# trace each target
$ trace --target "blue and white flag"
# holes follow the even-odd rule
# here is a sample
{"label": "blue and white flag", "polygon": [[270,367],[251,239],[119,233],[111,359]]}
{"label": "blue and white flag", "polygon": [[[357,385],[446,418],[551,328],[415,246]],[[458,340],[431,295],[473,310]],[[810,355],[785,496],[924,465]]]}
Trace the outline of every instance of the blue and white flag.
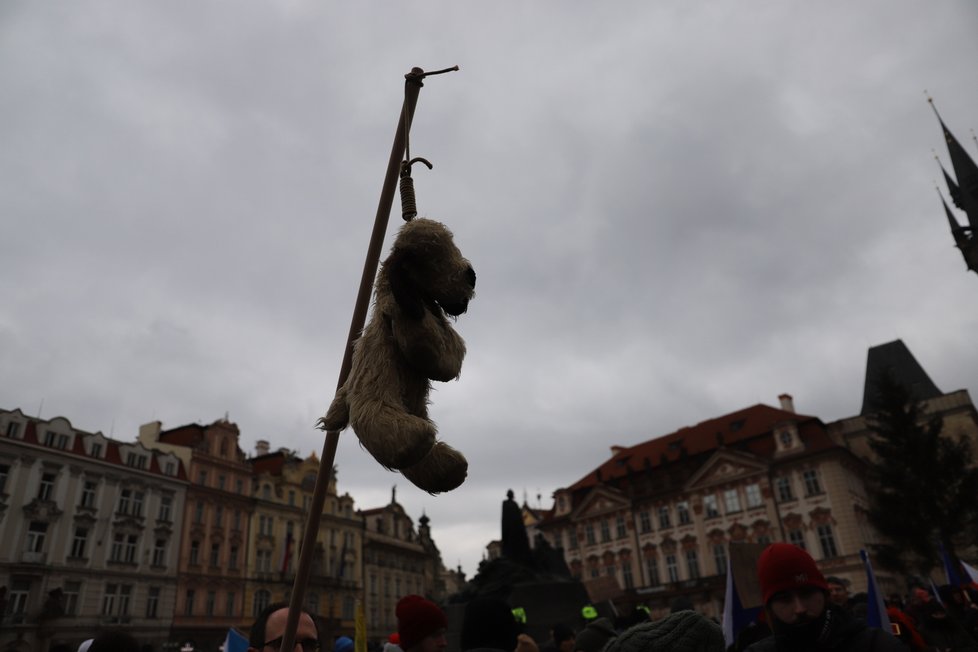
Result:
{"label": "blue and white flag", "polygon": [[866,624],[870,627],[877,628],[889,632],[892,628],[887,612],[882,593],[877,583],[873,569],[866,551],[861,549],[859,553],[865,568],[867,579],[867,603]]}
{"label": "blue and white flag", "polygon": [[970,583],[962,578],[955,566],[950,556],[947,552],[942,543],[940,543],[939,548],[948,584],[955,587],[961,587]]}
{"label": "blue and white flag", "polygon": [[732,560],[727,565],[726,588],[722,626],[725,642],[728,647],[734,643],[740,632],[757,619],[761,611],[760,607],[748,609],[743,607],[739,597],[734,577]]}
{"label": "blue and white flag", "polygon": [[248,639],[239,633],[232,627],[228,632],[222,647],[223,652],[246,652],[249,646],[249,642]]}

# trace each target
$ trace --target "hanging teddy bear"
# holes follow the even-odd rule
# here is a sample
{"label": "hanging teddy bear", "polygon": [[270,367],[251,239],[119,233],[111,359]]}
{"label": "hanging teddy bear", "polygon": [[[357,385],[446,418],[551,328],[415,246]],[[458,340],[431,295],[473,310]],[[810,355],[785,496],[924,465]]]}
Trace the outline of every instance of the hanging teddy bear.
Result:
{"label": "hanging teddy bear", "polygon": [[433,494],[452,490],[462,484],[467,474],[467,461],[461,453],[436,438],[436,427],[426,414],[431,380],[446,381],[458,378],[465,353],[464,341],[452,327],[447,316],[456,317],[465,312],[474,292],[476,276],[471,264],[462,256],[445,224],[419,217],[403,225],[374,283],[374,307],[369,321],[354,345],[351,370],[319,425],[324,430],[339,431],[351,425],[361,443],[382,466],[399,471],[418,487]]}

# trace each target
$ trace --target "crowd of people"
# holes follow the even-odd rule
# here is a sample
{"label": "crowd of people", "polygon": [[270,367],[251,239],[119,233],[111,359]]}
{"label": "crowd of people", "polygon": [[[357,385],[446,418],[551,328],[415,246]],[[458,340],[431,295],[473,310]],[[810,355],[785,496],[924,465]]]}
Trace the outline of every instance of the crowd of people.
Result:
{"label": "crowd of people", "polygon": [[[865,594],[850,596],[846,582],[836,577],[825,577],[807,551],[791,544],[775,543],[765,548],[756,566],[763,607],[757,620],[739,632],[734,643],[727,645],[720,623],[678,603],[667,617],[652,620],[647,614],[629,621],[595,617],[576,631],[566,623],[551,624],[549,640],[538,642],[528,635],[508,603],[498,598],[478,597],[467,603],[458,630],[458,652],[795,652],[818,651],[863,652],[978,652],[978,606],[966,591],[949,585],[935,594],[923,587],[915,588],[906,600],[894,595],[884,602],[892,631],[867,625],[868,604]],[[418,594],[402,597],[396,607],[398,629],[383,646],[383,652],[447,652],[449,621],[441,607]],[[287,603],[271,604],[258,616],[250,631],[248,652],[279,652],[289,613]],[[354,641],[345,635],[327,642],[314,614],[303,612],[299,617],[293,652],[354,652]],[[131,637],[111,631],[82,645],[78,652],[135,652],[139,648]]]}

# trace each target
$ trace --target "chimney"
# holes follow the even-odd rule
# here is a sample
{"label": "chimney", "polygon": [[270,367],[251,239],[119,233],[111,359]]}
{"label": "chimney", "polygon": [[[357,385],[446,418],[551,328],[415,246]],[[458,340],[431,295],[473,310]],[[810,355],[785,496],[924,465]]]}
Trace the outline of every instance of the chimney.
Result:
{"label": "chimney", "polygon": [[778,396],[780,403],[781,409],[785,411],[794,413],[795,411],[793,401],[793,397],[789,394],[785,393]]}
{"label": "chimney", "polygon": [[257,440],[255,445],[256,451],[256,456],[261,456],[269,454],[269,442],[265,440]]}

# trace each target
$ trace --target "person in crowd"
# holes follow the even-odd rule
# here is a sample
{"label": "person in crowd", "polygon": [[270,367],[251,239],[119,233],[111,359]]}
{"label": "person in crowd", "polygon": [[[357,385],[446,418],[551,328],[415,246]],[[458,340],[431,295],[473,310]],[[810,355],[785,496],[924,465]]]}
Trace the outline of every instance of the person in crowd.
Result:
{"label": "person in crowd", "polygon": [[674,611],[668,616],[657,621],[641,623],[630,628],[606,644],[602,652],[724,652],[725,648],[724,638],[720,625],[692,610]]}
{"label": "person in crowd", "polygon": [[840,577],[830,576],[825,579],[828,586],[828,598],[830,603],[842,608],[848,608],[849,594],[847,583]]}
{"label": "person in crowd", "polygon": [[440,652],[447,647],[447,641],[446,634],[448,623],[446,614],[438,605],[418,595],[411,594],[400,599],[396,606],[395,613],[397,618],[400,646],[404,652]]}
{"label": "person in crowd", "polygon": [[88,652],[140,652],[140,645],[132,635],[127,632],[112,630],[100,634],[94,638],[88,648]]}
{"label": "person in crowd", "polygon": [[895,602],[891,599],[886,601],[886,611],[891,624],[892,632],[907,648],[913,652],[928,652],[928,648],[924,640],[921,636],[912,618],[901,609],[899,600]]}
{"label": "person in crowd", "polygon": [[[287,625],[289,612],[289,604],[285,602],[277,602],[269,605],[261,611],[253,624],[249,633],[249,645],[248,652],[279,652]],[[321,635],[315,616],[304,609],[299,617],[294,638],[295,644],[295,649],[304,652],[317,652],[321,646]]]}
{"label": "person in crowd", "polygon": [[485,652],[494,651],[513,652],[517,647],[521,628],[514,617],[511,607],[504,600],[488,597],[479,597],[471,600],[465,607],[460,634],[460,647],[462,652],[471,652],[476,651]]}
{"label": "person in crowd", "polygon": [[958,621],[948,616],[945,606],[936,600],[930,600],[922,610],[922,617],[918,623],[920,633],[929,648],[938,650],[942,652],[978,652],[978,644]]}
{"label": "person in crowd", "polygon": [[757,572],[767,619],[774,634],[748,647],[748,652],[792,652],[834,650],[849,652],[905,652],[905,648],[891,633],[867,626],[828,600],[829,588],[825,578],[810,555],[800,547],[785,543],[774,543],[764,549],[758,561]]}
{"label": "person in crowd", "polygon": [[353,652],[354,648],[354,641],[350,637],[344,636],[340,636],[336,638],[333,647],[333,652]]}
{"label": "person in crowd", "polygon": [[578,634],[575,639],[574,648],[575,652],[600,652],[606,643],[617,636],[617,632],[608,618],[600,617],[593,620],[582,630]]}
{"label": "person in crowd", "polygon": [[565,624],[561,623],[556,623],[550,628],[551,639],[541,648],[542,652],[574,652],[574,648],[575,634],[572,628]]}

